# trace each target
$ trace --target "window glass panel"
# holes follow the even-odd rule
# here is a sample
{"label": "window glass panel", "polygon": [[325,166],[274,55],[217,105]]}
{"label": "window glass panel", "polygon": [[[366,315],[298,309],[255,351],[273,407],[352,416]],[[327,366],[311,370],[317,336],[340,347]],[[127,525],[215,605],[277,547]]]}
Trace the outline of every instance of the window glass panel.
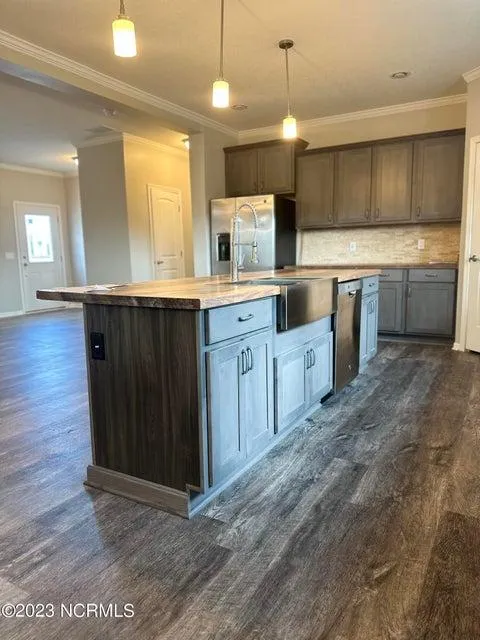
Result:
{"label": "window glass panel", "polygon": [[54,261],[52,241],[51,223],[50,216],[46,215],[36,215],[30,214],[25,216],[26,234],[27,238],[28,258],[29,262],[34,263],[45,263]]}

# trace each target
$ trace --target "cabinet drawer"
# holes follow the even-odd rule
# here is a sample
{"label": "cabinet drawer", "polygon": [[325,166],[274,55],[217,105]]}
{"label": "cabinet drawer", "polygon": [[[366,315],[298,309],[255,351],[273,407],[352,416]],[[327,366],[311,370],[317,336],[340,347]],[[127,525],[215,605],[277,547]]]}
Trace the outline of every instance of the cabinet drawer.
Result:
{"label": "cabinet drawer", "polygon": [[379,277],[381,282],[384,281],[399,282],[403,282],[403,269],[384,269]]}
{"label": "cabinet drawer", "polygon": [[408,278],[410,282],[430,282],[455,283],[456,279],[456,269],[409,269]]}
{"label": "cabinet drawer", "polygon": [[371,277],[363,278],[362,283],[362,295],[365,296],[372,293],[376,293],[379,288],[379,276],[373,276]]}
{"label": "cabinet drawer", "polygon": [[272,326],[273,322],[273,317],[272,302],[271,298],[268,298],[259,300],[231,305],[206,311],[206,343],[210,344],[218,342],[267,327]]}

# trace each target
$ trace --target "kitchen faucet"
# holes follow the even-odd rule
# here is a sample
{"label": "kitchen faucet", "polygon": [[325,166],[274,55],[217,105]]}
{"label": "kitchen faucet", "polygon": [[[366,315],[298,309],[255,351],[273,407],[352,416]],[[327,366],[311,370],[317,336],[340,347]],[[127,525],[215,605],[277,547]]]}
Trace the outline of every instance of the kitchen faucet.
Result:
{"label": "kitchen faucet", "polygon": [[[255,208],[251,203],[245,202],[236,210],[231,220],[231,249],[230,276],[231,282],[238,282],[239,278],[238,271],[242,268],[240,258],[240,246],[250,246],[252,250],[251,255],[250,262],[256,264],[259,262],[258,255],[257,235],[258,223],[258,216]],[[248,208],[252,213],[254,220],[253,238],[251,243],[240,243],[240,214],[243,208]]]}

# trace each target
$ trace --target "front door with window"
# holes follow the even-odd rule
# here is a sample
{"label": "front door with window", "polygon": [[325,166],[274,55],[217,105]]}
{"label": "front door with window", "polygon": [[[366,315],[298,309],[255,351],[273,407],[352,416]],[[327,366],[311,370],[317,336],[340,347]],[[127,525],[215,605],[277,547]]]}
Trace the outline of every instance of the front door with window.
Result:
{"label": "front door with window", "polygon": [[55,205],[34,204],[19,202],[14,203],[18,248],[18,256],[19,260],[24,308],[26,312],[38,311],[61,306],[58,302],[53,301],[37,300],[36,295],[37,290],[65,286],[65,281],[60,230],[60,209]]}

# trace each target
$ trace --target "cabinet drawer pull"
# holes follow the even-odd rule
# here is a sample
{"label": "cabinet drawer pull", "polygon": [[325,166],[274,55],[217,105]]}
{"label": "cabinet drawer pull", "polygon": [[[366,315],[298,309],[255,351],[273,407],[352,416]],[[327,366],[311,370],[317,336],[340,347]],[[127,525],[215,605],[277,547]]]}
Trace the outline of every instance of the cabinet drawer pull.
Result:
{"label": "cabinet drawer pull", "polygon": [[438,278],[438,274],[429,273],[425,273],[425,277],[428,278]]}
{"label": "cabinet drawer pull", "polygon": [[330,214],[328,214],[328,222],[332,222],[333,220],[333,216],[330,212]]}
{"label": "cabinet drawer pull", "polygon": [[242,350],[241,353],[241,358],[242,368],[241,372],[243,376],[247,371],[247,358],[245,350]]}
{"label": "cabinet drawer pull", "polygon": [[254,364],[253,357],[253,353],[250,347],[248,347],[246,351],[247,353],[247,372],[251,371],[253,368]]}
{"label": "cabinet drawer pull", "polygon": [[245,322],[250,320],[254,318],[254,314],[253,313],[249,313],[249,314],[242,316],[238,317],[238,321],[241,322]]}
{"label": "cabinet drawer pull", "polygon": [[365,209],[365,217],[367,220],[370,219],[370,213],[371,215],[370,209],[366,208],[368,209]]}
{"label": "cabinet drawer pull", "polygon": [[378,219],[380,218],[380,210],[378,207],[375,212],[375,218]]}
{"label": "cabinet drawer pull", "polygon": [[309,369],[311,365],[310,364],[310,350],[307,350],[304,357],[305,359],[305,369]]}
{"label": "cabinet drawer pull", "polygon": [[407,288],[407,297],[410,298],[412,293],[412,290],[410,285],[408,285]]}
{"label": "cabinet drawer pull", "polygon": [[421,215],[421,207],[419,206],[417,206],[416,211],[416,215],[418,219]]}
{"label": "cabinet drawer pull", "polygon": [[311,366],[314,367],[316,363],[316,357],[314,349],[312,349],[310,350],[311,356],[311,362],[312,362]]}
{"label": "cabinet drawer pull", "polygon": [[388,273],[381,273],[380,276],[382,278],[389,278],[390,276],[390,274]]}

